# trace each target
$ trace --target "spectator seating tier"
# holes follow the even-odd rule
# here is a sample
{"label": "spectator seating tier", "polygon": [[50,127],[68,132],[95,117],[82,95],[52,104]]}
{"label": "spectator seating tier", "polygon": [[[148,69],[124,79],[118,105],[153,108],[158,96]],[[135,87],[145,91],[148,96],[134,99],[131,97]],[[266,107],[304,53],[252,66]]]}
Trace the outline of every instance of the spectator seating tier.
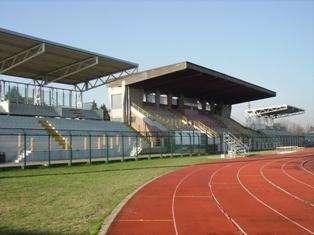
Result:
{"label": "spectator seating tier", "polygon": [[164,126],[168,128],[168,130],[188,131],[195,130],[192,126],[185,122],[182,116],[176,113],[165,108],[156,108],[148,105],[144,105],[142,108],[146,111],[152,116],[160,123]]}
{"label": "spectator seating tier", "polygon": [[40,105],[22,104],[10,103],[9,113],[12,115],[31,116],[38,116],[51,117],[55,117],[60,116],[52,106]]}

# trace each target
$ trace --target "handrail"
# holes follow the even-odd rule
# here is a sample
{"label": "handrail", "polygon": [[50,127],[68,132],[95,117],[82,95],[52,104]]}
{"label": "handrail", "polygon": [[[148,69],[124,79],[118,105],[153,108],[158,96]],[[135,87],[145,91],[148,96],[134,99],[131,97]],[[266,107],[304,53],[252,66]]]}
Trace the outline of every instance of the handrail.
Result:
{"label": "handrail", "polygon": [[218,134],[206,125],[200,121],[198,119],[197,121],[193,120],[194,121],[189,120],[186,116],[182,115],[182,119],[188,123],[191,122],[194,124],[197,124],[198,126],[198,128],[202,129],[206,132],[207,132],[213,137],[217,137],[218,135]]}
{"label": "handrail", "polygon": [[218,136],[216,132],[200,121],[195,121],[195,123],[201,127],[199,128],[203,128],[206,132],[207,130],[211,135],[216,137],[217,136]]}
{"label": "handrail", "polygon": [[230,132],[224,132],[225,135],[227,135],[227,137],[231,137],[232,140],[237,144],[244,146],[245,149],[247,150],[250,148],[238,138],[235,136]]}
{"label": "handrail", "polygon": [[147,117],[153,120],[156,120],[162,124],[170,128],[177,127],[178,121],[171,119],[170,119],[159,114],[157,112],[153,115],[149,112],[143,109],[143,108],[136,104],[132,102],[132,107],[133,107],[138,111],[145,115]]}
{"label": "handrail", "polygon": [[152,118],[154,121],[154,116],[152,115],[148,112],[138,105],[136,103],[132,102],[131,106],[133,107],[138,111],[142,113],[149,118]]}

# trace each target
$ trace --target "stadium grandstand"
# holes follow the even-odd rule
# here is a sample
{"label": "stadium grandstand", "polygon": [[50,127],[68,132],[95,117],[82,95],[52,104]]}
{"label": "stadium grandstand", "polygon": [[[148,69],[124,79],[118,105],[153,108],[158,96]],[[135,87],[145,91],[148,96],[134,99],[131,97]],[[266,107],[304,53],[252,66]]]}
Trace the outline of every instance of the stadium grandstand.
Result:
{"label": "stadium grandstand", "polygon": [[[232,105],[245,102],[267,98],[274,97],[276,93],[261,87],[227,75],[189,62],[183,62],[166,66],[128,75],[108,82],[108,86],[111,114],[111,119],[127,123],[138,132],[159,132],[170,131],[176,133],[175,144],[178,144],[182,142],[179,137],[183,135],[189,136],[204,135],[206,144],[212,145],[223,143],[224,148],[233,153],[242,153],[254,149],[258,149],[269,148],[269,144],[274,145],[282,145],[281,140],[275,139],[265,133],[248,128],[239,123],[231,118],[231,113]],[[286,143],[295,143],[300,140],[285,140]]]}
{"label": "stadium grandstand", "polygon": [[[232,105],[267,98],[274,97],[276,93],[261,87],[207,68],[188,62],[184,62],[140,72],[137,64],[123,60],[41,39],[0,28],[0,75],[12,76],[10,80],[0,79],[0,166],[25,166],[29,164],[44,164],[82,162],[121,160],[129,158],[201,154],[209,152],[239,154],[246,153],[251,150],[269,149],[284,144],[302,145],[301,138],[276,139],[264,133],[244,126],[230,117]],[[108,86],[110,113],[111,121],[104,121],[103,111],[86,108],[84,104],[84,92],[104,85]],[[21,82],[15,78],[26,80]]]}

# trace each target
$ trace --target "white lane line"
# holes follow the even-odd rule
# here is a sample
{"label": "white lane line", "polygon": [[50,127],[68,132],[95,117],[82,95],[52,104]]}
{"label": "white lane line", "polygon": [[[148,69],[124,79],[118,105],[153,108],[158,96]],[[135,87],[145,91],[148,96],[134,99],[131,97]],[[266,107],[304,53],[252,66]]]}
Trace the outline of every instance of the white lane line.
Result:
{"label": "white lane line", "polygon": [[227,167],[231,166],[231,164],[227,165],[226,165],[218,169],[212,174],[210,179],[208,185],[210,189],[211,194],[215,201],[218,208],[225,217],[238,229],[241,233],[245,235],[247,234],[241,226],[226,212],[222,205],[216,197],[213,191],[212,186],[212,182],[214,178],[214,177],[218,172]]}
{"label": "white lane line", "polygon": [[202,168],[197,169],[184,176],[179,182],[176,187],[173,193],[172,198],[172,218],[175,231],[175,234],[178,235],[178,231],[175,217],[175,200],[176,194],[181,184],[189,177],[195,173],[205,168],[206,167],[202,167]]}
{"label": "white lane line", "polygon": [[120,222],[172,222],[172,219],[119,219],[121,220],[117,220]]}
{"label": "white lane line", "polygon": [[304,165],[306,163],[314,160],[314,159],[308,159],[304,161],[300,164],[300,168],[308,173],[312,175],[314,175],[314,173],[305,168]]}
{"label": "white lane line", "polygon": [[291,162],[295,160],[296,159],[292,159],[292,160],[285,162],[281,167],[281,171],[287,176],[297,182],[313,189],[314,189],[314,187],[313,186],[302,181],[289,174],[285,169],[286,165]]}
{"label": "white lane line", "polygon": [[292,223],[302,229],[306,231],[311,234],[314,234],[314,232],[307,228],[303,226],[297,222],[286,216],[280,212],[273,208],[269,205],[263,201],[255,195],[246,187],[245,186],[240,179],[239,175],[243,168],[249,165],[250,164],[246,164],[244,165],[238,169],[237,176],[238,181],[244,190],[251,196],[260,203],[275,213],[279,215],[291,223]]}
{"label": "white lane line", "polygon": [[272,181],[268,178],[265,175],[263,171],[265,167],[270,165],[270,164],[274,162],[278,161],[280,160],[273,160],[275,161],[271,161],[261,166],[259,170],[261,176],[270,184],[279,190],[285,193],[291,197],[302,202],[303,203],[307,205],[314,206],[314,204],[295,195],[289,192],[283,188],[279,186]]}
{"label": "white lane line", "polygon": [[176,198],[211,198],[211,196],[205,195],[176,195]]}

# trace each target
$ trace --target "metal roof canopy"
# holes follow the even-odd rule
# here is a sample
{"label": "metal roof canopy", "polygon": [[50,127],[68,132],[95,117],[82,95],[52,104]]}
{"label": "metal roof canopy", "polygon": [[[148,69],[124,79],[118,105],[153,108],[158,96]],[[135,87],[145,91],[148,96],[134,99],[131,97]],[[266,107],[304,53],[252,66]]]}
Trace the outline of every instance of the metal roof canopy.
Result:
{"label": "metal roof canopy", "polygon": [[246,112],[249,116],[262,117],[275,119],[273,118],[280,118],[295,115],[302,114],[306,111],[303,109],[288,105],[284,104],[286,105],[280,105],[267,107],[254,109],[250,109],[246,110]]}
{"label": "metal roof canopy", "polygon": [[[0,74],[19,77],[26,78],[38,81],[43,81],[42,84],[47,84],[53,82],[76,86],[81,83],[85,84],[77,88],[83,91],[105,84],[108,80],[116,78],[120,76],[129,74],[137,70],[138,64],[91,52],[38,38],[1,28],[0,29]],[[96,79],[95,83],[90,82]],[[117,76],[112,75],[118,73]]]}
{"label": "metal roof canopy", "polygon": [[165,93],[170,93],[179,96],[182,94],[186,97],[195,98],[202,100],[213,101],[217,103],[234,104],[276,96],[276,93],[256,85],[244,81],[219,72],[185,61],[180,63],[157,68],[129,75],[109,82],[108,86],[112,87],[121,85],[121,83],[124,79],[126,85],[142,88],[146,90],[158,90]]}

